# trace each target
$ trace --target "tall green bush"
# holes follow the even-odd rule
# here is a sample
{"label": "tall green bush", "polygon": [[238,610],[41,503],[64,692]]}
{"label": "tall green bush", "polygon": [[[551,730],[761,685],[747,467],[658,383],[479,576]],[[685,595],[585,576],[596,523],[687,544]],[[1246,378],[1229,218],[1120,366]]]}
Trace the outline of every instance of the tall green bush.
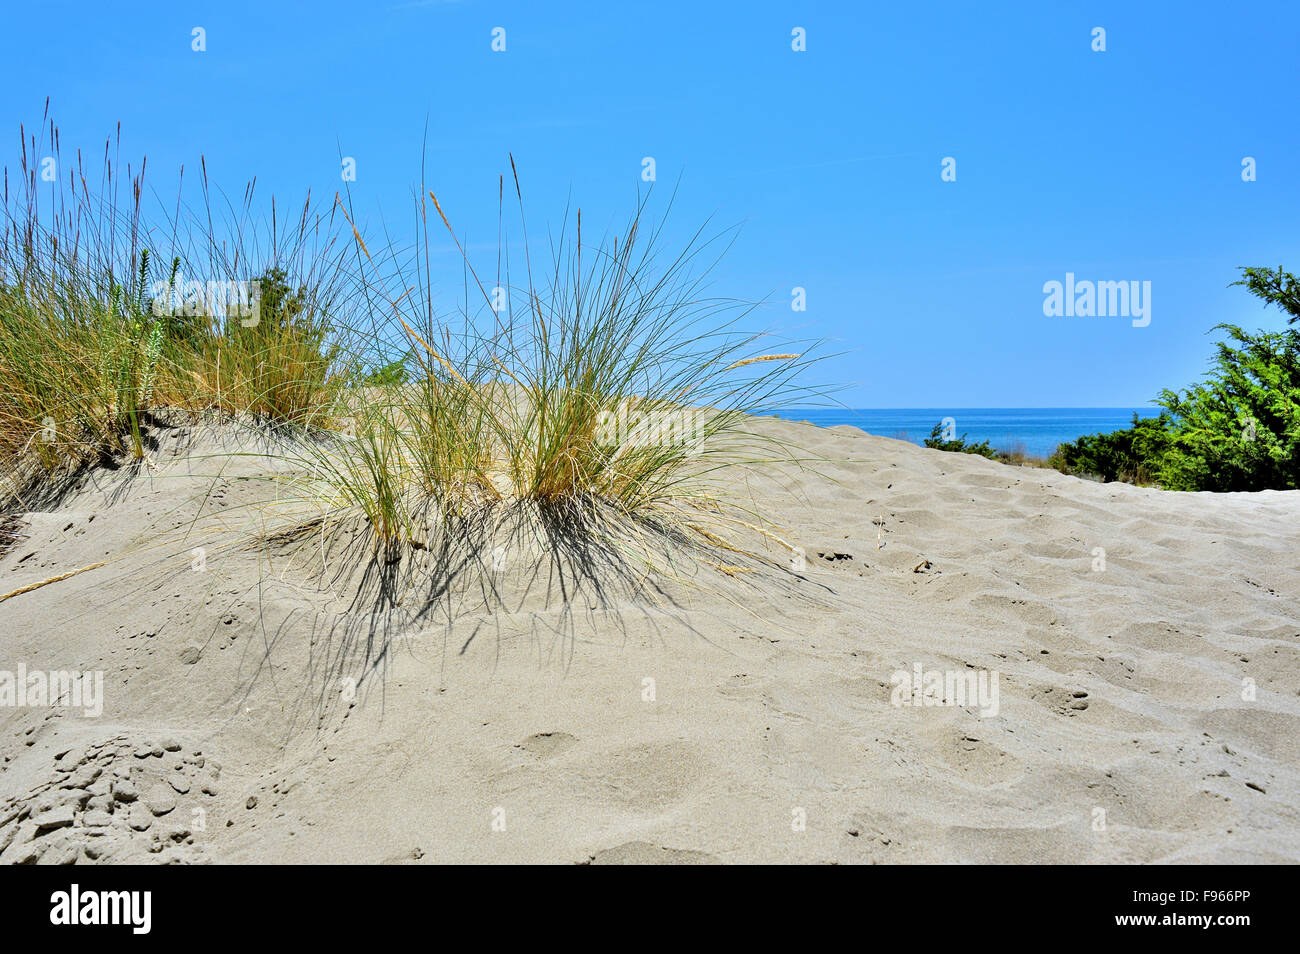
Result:
{"label": "tall green bush", "polygon": [[[1251,333],[1234,324],[1220,324],[1214,329],[1226,332],[1227,340],[1219,341],[1206,379],[1182,391],[1163,390],[1157,401],[1165,410],[1157,418],[1135,419],[1131,428],[1109,434],[1086,436],[1058,448],[1051,463],[1066,472],[1141,483],[1154,482],[1168,490],[1247,491],[1300,488],[1300,329],[1291,326],[1280,331]],[[1238,283],[1267,304],[1282,309],[1292,326],[1300,322],[1300,280],[1282,269],[1245,268]]]}

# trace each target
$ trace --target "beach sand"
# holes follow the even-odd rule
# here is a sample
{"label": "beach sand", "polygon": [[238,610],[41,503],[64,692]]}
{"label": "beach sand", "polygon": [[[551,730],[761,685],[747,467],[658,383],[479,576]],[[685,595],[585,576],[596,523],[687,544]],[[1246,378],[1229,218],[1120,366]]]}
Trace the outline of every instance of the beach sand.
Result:
{"label": "beach sand", "polygon": [[[753,428],[795,441],[827,462],[737,473],[732,488],[806,557],[769,542],[767,570],[682,572],[648,586],[573,587],[535,549],[505,546],[493,611],[474,609],[468,573],[432,608],[404,590],[378,624],[367,608],[388,580],[313,575],[290,555],[243,546],[239,528],[265,516],[267,457],[223,455],[248,443],[228,431],[177,426],[161,433],[151,469],[94,470],[64,498],[22,518],[22,539],[0,559],[0,594],[105,560],[106,565],[0,602],[0,670],[103,672],[102,715],[39,704],[0,707],[0,862],[564,863],[1300,862],[1300,493],[1186,494],[1103,484],[832,428],[762,419]],[[996,707],[897,704],[896,674],[921,672],[996,674]]]}

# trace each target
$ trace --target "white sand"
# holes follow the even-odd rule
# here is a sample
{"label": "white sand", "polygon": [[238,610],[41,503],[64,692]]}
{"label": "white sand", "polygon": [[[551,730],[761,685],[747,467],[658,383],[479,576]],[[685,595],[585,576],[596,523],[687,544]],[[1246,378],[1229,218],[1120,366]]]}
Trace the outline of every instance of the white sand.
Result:
{"label": "white sand", "polygon": [[[421,601],[409,592],[387,634],[351,605],[357,579],[323,593],[299,567],[242,548],[207,517],[181,539],[201,504],[237,530],[269,492],[261,458],[204,456],[236,445],[207,431],[188,455],[170,431],[149,475],[102,471],[48,512],[27,514],[24,539],[0,560],[0,593],[108,558],[109,565],[0,602],[0,671],[103,670],[103,715],[92,719],[71,708],[0,708],[0,861],[433,862],[1298,862],[1300,850],[1300,493],[1178,494],[1095,483],[861,434],[765,420],[755,423],[835,460],[813,474],[752,475],[734,485],[808,554],[806,572],[738,574],[705,591],[669,581],[656,599],[613,588],[603,602],[586,587],[565,604],[545,595],[546,557],[515,546],[498,580],[505,609],[478,613],[465,588],[421,620],[409,619]],[[893,706],[892,674],[922,670],[998,673],[998,714],[981,717],[978,706]],[[206,546],[206,570],[191,570],[192,547]],[[354,701],[344,694],[348,676],[362,679]]]}

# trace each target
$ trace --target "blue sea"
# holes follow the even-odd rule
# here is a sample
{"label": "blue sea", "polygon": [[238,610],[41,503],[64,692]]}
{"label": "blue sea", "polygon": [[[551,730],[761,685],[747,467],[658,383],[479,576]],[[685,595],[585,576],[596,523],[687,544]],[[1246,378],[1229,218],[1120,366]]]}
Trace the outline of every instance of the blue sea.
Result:
{"label": "blue sea", "polygon": [[1159,408],[936,408],[878,409],[788,408],[772,412],[785,419],[810,422],[821,426],[852,425],[874,435],[902,439],[921,445],[937,423],[948,417],[955,419],[955,434],[976,443],[988,440],[995,449],[1020,450],[1035,456],[1049,456],[1059,444],[1072,441],[1083,435],[1108,432],[1129,427],[1134,413],[1144,416],[1156,416]]}

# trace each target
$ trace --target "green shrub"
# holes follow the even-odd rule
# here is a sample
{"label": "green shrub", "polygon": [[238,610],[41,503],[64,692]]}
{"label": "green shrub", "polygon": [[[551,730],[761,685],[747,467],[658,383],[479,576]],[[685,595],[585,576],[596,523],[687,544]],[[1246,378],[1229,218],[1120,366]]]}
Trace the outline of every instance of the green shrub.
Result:
{"label": "green shrub", "polygon": [[929,437],[924,440],[925,447],[944,451],[975,454],[991,459],[998,459],[1000,453],[992,447],[987,440],[979,443],[968,442],[964,433],[958,438],[951,440],[945,440],[943,436],[944,426],[941,421],[933,428]]}
{"label": "green shrub", "polygon": [[1300,319],[1300,282],[1291,274],[1280,268],[1275,269],[1259,268],[1243,268],[1243,279],[1232,284],[1247,287],[1250,292],[1268,304],[1276,305],[1288,315],[1288,324],[1296,324]]}
{"label": "green shrub", "polygon": [[1231,340],[1218,343],[1213,368],[1205,380],[1180,393],[1165,389],[1158,401],[1174,416],[1169,445],[1161,461],[1158,478],[1164,488],[1175,490],[1248,491],[1268,489],[1296,489],[1300,483],[1300,332],[1294,329],[1251,334],[1234,325],[1221,325]]}
{"label": "green shrub", "polygon": [[[1300,488],[1300,331],[1289,327],[1280,331],[1251,333],[1233,324],[1220,324],[1214,329],[1226,331],[1229,340],[1219,342],[1207,378],[1183,391],[1162,390],[1157,402],[1165,409],[1157,418],[1134,419],[1132,428],[1108,434],[1086,436],[1058,448],[1050,463],[1064,472],[1139,483],[1157,483],[1165,489],[1195,491],[1246,491]],[[1300,322],[1300,282],[1291,274],[1279,269],[1244,268],[1240,284],[1269,305],[1276,305],[1287,314],[1290,326]]]}
{"label": "green shrub", "polygon": [[1085,435],[1072,442],[1060,445],[1049,460],[1049,465],[1065,473],[1096,478],[1105,481],[1119,480],[1137,484],[1152,484],[1159,472],[1170,441],[1168,430],[1171,420],[1163,411],[1158,417],[1140,418],[1135,412],[1131,428],[1108,433]]}

